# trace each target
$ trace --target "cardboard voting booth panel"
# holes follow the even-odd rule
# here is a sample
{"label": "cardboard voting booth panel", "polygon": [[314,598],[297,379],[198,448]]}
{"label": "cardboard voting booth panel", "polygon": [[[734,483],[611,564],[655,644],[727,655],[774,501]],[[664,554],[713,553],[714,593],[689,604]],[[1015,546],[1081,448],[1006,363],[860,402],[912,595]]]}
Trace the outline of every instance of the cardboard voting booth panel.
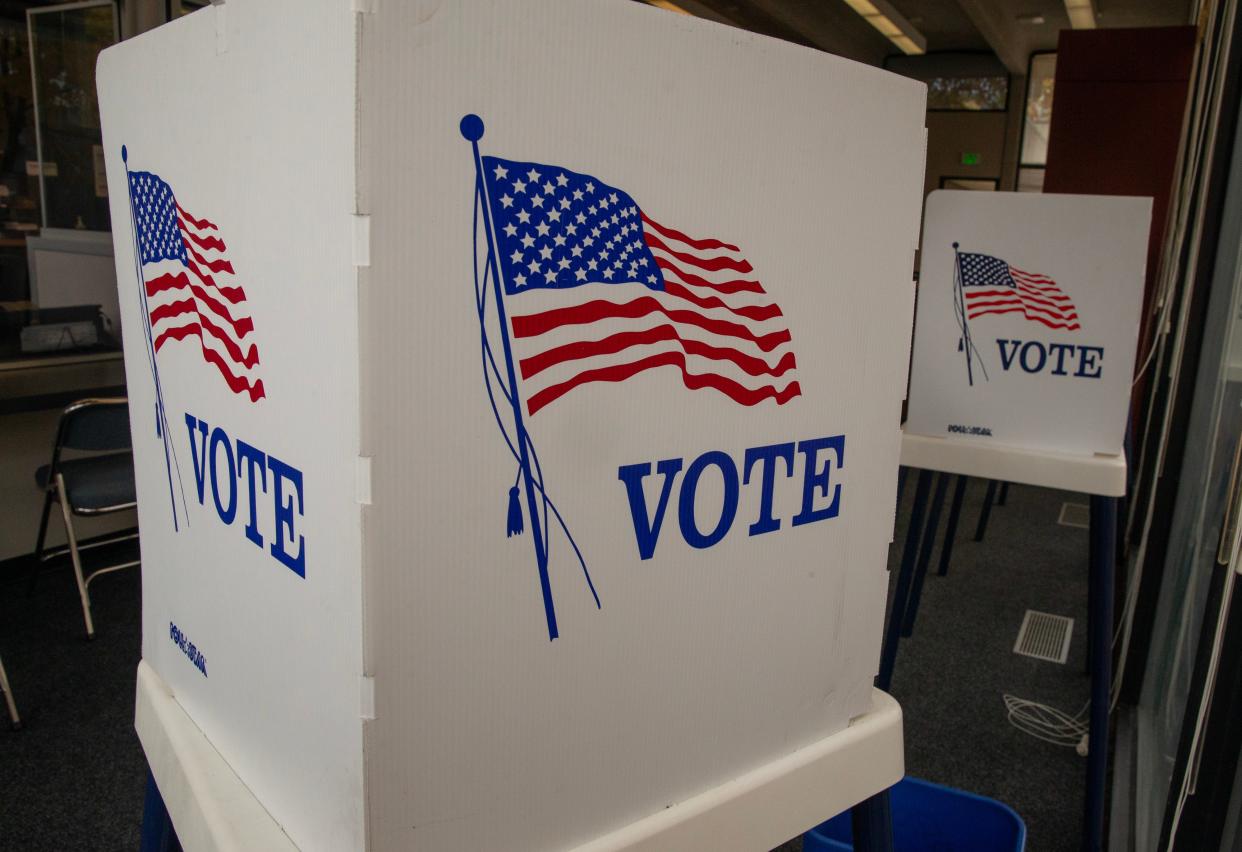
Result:
{"label": "cardboard voting booth panel", "polygon": [[909,285],[923,164],[924,86],[847,60],[626,2],[388,2],[228,0],[104,52],[99,77],[134,434],[144,565],[144,656],[222,755],[301,849],[553,849],[583,844],[834,734],[868,706],[883,617],[912,292]]}
{"label": "cardboard voting booth panel", "polygon": [[906,430],[913,434],[1073,454],[1118,454],[1122,451],[1142,302],[1151,198],[939,191],[928,196],[923,231],[918,301]]}
{"label": "cardboard voting booth panel", "polygon": [[349,227],[355,200],[354,68],[353,17],[345,4],[255,1],[189,16],[102,52],[97,70],[125,352],[143,562],[143,653],[202,730],[300,846],[309,849],[358,849],[363,839],[363,743],[359,704],[363,651],[361,524],[356,483],[359,432],[356,271]]}

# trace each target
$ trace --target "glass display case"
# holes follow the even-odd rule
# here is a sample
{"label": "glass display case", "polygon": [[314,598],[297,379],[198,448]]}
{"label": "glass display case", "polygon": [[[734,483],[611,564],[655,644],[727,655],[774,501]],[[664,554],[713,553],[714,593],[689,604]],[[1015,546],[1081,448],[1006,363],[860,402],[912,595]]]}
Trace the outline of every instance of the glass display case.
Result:
{"label": "glass display case", "polygon": [[178,17],[188,14],[211,4],[211,0],[166,0],[166,16],[168,20],[172,20]]}
{"label": "glass display case", "polygon": [[28,295],[24,237],[40,228],[40,209],[37,177],[29,173],[28,165],[38,161],[33,123],[33,98],[25,10],[0,9],[0,305],[26,302]]}
{"label": "glass display case", "polygon": [[1037,52],[1030,55],[1023,119],[1017,186],[1019,191],[1042,192],[1052,114],[1057,56],[1055,52]]}
{"label": "glass display case", "polygon": [[27,9],[28,41],[34,102],[36,157],[27,170],[38,178],[41,201],[41,226],[47,228],[110,231],[110,226],[100,124],[95,82],[95,66],[99,51],[119,41],[118,14],[115,0],[88,0],[80,2]]}

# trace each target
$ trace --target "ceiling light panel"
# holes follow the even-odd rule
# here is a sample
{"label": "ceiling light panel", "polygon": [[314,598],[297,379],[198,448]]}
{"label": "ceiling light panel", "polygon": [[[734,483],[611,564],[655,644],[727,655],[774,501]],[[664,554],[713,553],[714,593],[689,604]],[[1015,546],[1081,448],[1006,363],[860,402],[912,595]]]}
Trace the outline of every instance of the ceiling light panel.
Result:
{"label": "ceiling light panel", "polygon": [[1096,15],[1093,0],[1064,0],[1065,6],[1072,28],[1077,29],[1092,29],[1096,27]]}
{"label": "ceiling light panel", "polygon": [[885,0],[844,0],[848,5],[871,25],[907,55],[918,55],[926,52],[926,38]]}

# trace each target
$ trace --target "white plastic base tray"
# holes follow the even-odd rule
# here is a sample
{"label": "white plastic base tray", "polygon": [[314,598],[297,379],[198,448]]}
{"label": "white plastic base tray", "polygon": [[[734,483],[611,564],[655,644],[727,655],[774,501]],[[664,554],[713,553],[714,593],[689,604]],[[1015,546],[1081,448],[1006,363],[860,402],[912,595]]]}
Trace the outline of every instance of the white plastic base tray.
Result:
{"label": "white plastic base tray", "polygon": [[182,847],[187,852],[262,850],[273,852],[295,852],[297,848],[180,706],[169,687],[143,660],[138,667],[135,726],[150,768],[170,816]]}
{"label": "white plastic base tray", "polygon": [[[875,689],[871,711],[853,720],[846,730],[580,847],[580,852],[611,852],[615,850],[768,850],[897,782],[904,774],[901,709],[893,698]],[[213,852],[217,850],[295,850],[295,846],[179,705],[166,683],[143,661],[138,669],[135,726],[151,769],[183,848],[189,852]]]}
{"label": "white plastic base tray", "polygon": [[1073,455],[1030,450],[947,438],[932,437],[903,433],[900,463],[907,467],[1066,490],[1102,496],[1124,496],[1126,484],[1126,460],[1124,455]]}

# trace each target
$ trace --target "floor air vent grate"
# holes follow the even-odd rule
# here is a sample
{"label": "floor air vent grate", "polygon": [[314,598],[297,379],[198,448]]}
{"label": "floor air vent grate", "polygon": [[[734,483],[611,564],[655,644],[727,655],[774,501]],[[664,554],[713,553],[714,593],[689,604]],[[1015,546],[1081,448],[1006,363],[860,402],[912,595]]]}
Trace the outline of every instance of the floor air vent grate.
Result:
{"label": "floor air vent grate", "polygon": [[1089,529],[1090,523],[1090,510],[1088,505],[1071,502],[1064,502],[1057,523],[1063,526],[1085,529]]}
{"label": "floor air vent grate", "polygon": [[1014,646],[1014,653],[1042,660],[1063,664],[1067,661],[1073,626],[1073,619],[1031,610],[1027,610]]}

